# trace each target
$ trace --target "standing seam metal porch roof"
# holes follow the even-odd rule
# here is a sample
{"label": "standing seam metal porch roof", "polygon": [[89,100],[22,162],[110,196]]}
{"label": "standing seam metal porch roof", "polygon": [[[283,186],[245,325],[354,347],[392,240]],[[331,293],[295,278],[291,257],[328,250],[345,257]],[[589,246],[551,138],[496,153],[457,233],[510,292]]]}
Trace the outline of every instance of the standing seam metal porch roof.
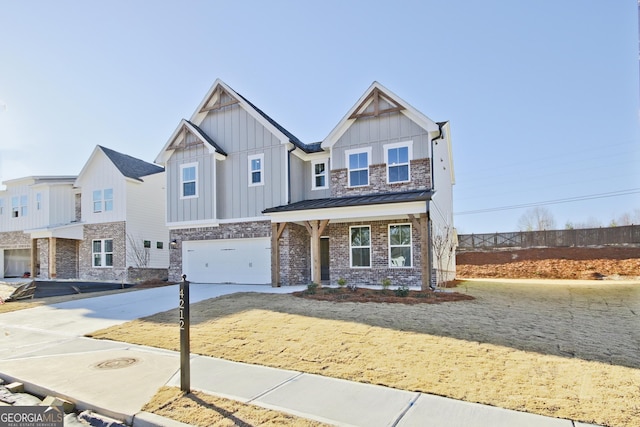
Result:
{"label": "standing seam metal porch roof", "polygon": [[401,203],[431,200],[434,192],[430,190],[416,190],[412,191],[388,193],[328,198],[305,200],[281,206],[266,209],[261,212],[264,214],[286,212],[317,209],[363,206],[396,203]]}

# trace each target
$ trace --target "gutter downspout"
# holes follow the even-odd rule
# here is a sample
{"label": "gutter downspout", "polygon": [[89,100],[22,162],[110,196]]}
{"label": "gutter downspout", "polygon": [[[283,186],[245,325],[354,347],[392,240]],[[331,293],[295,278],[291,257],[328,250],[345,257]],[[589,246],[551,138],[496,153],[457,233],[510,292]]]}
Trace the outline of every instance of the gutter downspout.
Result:
{"label": "gutter downspout", "polygon": [[439,130],[439,134],[431,139],[431,163],[430,167],[431,181],[431,190],[432,196],[427,202],[427,218],[428,224],[427,228],[428,232],[428,255],[429,285],[430,288],[435,290],[437,283],[437,272],[435,283],[432,282],[433,272],[433,230],[430,212],[430,203],[435,193],[434,171],[435,167],[434,142],[439,139],[443,139],[443,133],[442,128],[444,124],[443,122],[437,122]]}
{"label": "gutter downspout", "polygon": [[287,152],[287,183],[288,185],[287,204],[291,204],[291,153],[297,148],[295,144],[293,144],[293,148],[289,149]]}

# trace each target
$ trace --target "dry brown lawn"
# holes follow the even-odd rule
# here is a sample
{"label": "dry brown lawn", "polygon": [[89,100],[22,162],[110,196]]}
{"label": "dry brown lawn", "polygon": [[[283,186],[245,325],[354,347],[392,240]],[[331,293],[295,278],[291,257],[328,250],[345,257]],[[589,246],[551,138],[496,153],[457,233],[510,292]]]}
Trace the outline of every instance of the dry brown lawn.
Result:
{"label": "dry brown lawn", "polygon": [[[640,282],[626,283],[609,281],[587,282],[538,282],[520,280],[512,282],[466,281],[455,290],[473,296],[474,300],[444,303],[414,305],[312,301],[288,295],[242,293],[200,302],[191,306],[191,351],[198,354],[429,393],[545,415],[611,426],[637,426],[640,415]],[[117,340],[175,350],[179,350],[178,312],[173,310],[93,333],[93,337]]]}
{"label": "dry brown lawn", "polygon": [[176,387],[163,387],[143,409],[150,412],[185,423],[205,427],[250,427],[254,426],[273,427],[277,426],[316,427],[326,426],[326,424],[297,417],[253,405],[240,403],[232,400],[216,397],[196,391],[186,394]]}

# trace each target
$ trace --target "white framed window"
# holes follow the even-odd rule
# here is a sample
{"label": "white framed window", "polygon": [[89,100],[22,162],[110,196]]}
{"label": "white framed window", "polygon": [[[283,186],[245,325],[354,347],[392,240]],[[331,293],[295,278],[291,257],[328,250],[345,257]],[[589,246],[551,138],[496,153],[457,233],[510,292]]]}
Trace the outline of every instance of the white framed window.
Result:
{"label": "white framed window", "polygon": [[104,211],[112,211],[113,209],[113,189],[104,189],[103,191],[104,205]]}
{"label": "white framed window", "polygon": [[385,161],[387,168],[387,182],[390,183],[410,182],[410,162],[412,159],[412,141],[384,145]]}
{"label": "white framed window", "polygon": [[0,215],[3,215],[4,213],[4,199],[0,198]]}
{"label": "white framed window", "polygon": [[99,240],[92,240],[92,249],[93,267],[113,267],[113,239],[103,239]]}
{"label": "white framed window", "polygon": [[328,160],[324,159],[326,160],[314,161],[312,164],[312,190],[327,189],[328,187]]}
{"label": "white framed window", "polygon": [[249,186],[255,186],[264,185],[264,154],[259,154],[255,155],[248,156],[248,178]]}
{"label": "white framed window", "polygon": [[41,210],[42,204],[42,193],[36,193],[36,210]]}
{"label": "white framed window", "polygon": [[353,268],[366,268],[371,267],[371,239],[370,226],[353,226],[349,228],[350,234],[350,266]]}
{"label": "white framed window", "polygon": [[17,196],[13,196],[11,199],[12,214],[10,215],[14,218],[15,218],[19,217],[20,209],[20,198]]}
{"label": "white framed window", "polygon": [[369,186],[369,168],[371,156],[371,148],[349,150],[345,151],[347,167],[348,169],[348,187]]}
{"label": "white framed window", "polygon": [[94,190],[92,194],[93,208],[93,212],[96,213],[104,212],[113,210],[113,191],[114,190],[110,189],[98,190]]}
{"label": "white framed window", "polygon": [[411,224],[389,224],[389,266],[393,268],[412,267],[412,233]]}
{"label": "white framed window", "polygon": [[20,196],[16,196],[12,197],[11,201],[12,207],[12,217],[14,218],[23,217],[27,215],[28,211],[28,206],[27,208],[28,200],[28,195],[22,195]]}
{"label": "white framed window", "polygon": [[197,163],[191,163],[187,164],[180,165],[181,189],[180,198],[193,198],[198,197],[198,188],[197,181],[198,171],[198,167]]}

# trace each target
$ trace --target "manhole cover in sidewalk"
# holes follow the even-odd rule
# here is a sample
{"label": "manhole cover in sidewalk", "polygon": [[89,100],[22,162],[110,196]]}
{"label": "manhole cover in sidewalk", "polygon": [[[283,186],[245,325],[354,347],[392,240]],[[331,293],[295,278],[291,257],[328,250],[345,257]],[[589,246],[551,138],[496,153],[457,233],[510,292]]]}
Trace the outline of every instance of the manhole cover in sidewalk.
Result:
{"label": "manhole cover in sidewalk", "polygon": [[118,369],[127,367],[137,363],[139,360],[135,358],[127,357],[121,358],[116,358],[103,361],[93,365],[94,368],[99,369]]}

